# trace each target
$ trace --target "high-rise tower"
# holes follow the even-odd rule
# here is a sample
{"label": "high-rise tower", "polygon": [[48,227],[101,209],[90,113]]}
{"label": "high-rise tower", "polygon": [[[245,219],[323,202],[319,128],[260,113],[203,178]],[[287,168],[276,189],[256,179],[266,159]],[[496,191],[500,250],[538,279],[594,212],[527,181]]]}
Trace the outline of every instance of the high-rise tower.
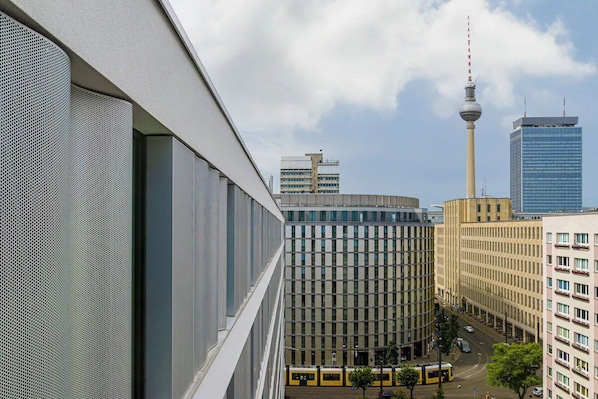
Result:
{"label": "high-rise tower", "polygon": [[466,193],[466,198],[474,198],[476,190],[475,187],[475,155],[474,151],[475,147],[474,142],[475,121],[479,119],[482,113],[482,107],[476,102],[475,95],[475,82],[472,81],[471,72],[470,28],[468,16],[468,80],[465,87],[465,101],[461,106],[459,111],[461,118],[467,122],[467,129],[468,135],[467,148]]}

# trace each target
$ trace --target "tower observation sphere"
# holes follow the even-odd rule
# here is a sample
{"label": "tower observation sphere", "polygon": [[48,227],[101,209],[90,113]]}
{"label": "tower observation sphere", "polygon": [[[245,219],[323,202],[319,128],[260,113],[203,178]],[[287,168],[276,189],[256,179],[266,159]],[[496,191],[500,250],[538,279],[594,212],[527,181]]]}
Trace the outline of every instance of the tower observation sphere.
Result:
{"label": "tower observation sphere", "polygon": [[462,119],[468,122],[472,122],[476,121],[480,118],[482,113],[482,109],[480,105],[476,102],[475,97],[475,83],[472,82],[468,82],[465,87],[466,94],[465,101],[461,106],[459,110],[459,113]]}

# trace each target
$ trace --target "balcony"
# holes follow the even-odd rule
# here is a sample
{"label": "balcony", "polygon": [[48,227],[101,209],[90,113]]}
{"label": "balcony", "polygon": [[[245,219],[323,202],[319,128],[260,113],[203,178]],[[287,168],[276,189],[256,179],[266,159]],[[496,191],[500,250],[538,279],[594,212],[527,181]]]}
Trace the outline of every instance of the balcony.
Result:
{"label": "balcony", "polygon": [[570,247],[570,245],[565,243],[555,243],[554,246],[556,248],[564,248],[569,249]]}
{"label": "balcony", "polygon": [[562,272],[569,273],[570,271],[569,267],[562,266],[560,265],[556,265],[554,268],[554,270],[558,272]]}
{"label": "balcony", "polygon": [[578,343],[574,342],[571,346],[572,346],[576,349],[581,351],[587,354],[589,354],[589,348]]}
{"label": "balcony", "polygon": [[561,383],[557,381],[555,381],[555,385],[562,390],[568,393],[570,393],[570,391],[568,387]]}
{"label": "balcony", "polygon": [[575,318],[571,321],[574,323],[578,325],[585,326],[583,327],[589,328],[589,321],[581,319]]}
{"label": "balcony", "polygon": [[585,269],[574,269],[573,268],[572,273],[578,275],[582,275],[589,276],[589,270]]}
{"label": "balcony", "polygon": [[589,249],[589,244],[584,244],[576,243],[574,244],[573,244],[571,248],[577,250],[583,250],[588,251]]}
{"label": "balcony", "polygon": [[569,321],[570,319],[571,318],[567,315],[560,313],[555,313],[555,317],[565,320]]}
{"label": "balcony", "polygon": [[560,336],[556,336],[555,339],[560,342],[565,344],[568,345],[570,344],[570,341],[566,338]]}
{"label": "balcony", "polygon": [[589,380],[589,375],[588,371],[580,367],[575,367],[574,369],[573,367],[573,372],[578,375],[582,376],[584,378]]}
{"label": "balcony", "polygon": [[589,302],[589,298],[590,297],[575,293],[571,295],[574,298],[585,302]]}
{"label": "balcony", "polygon": [[556,357],[555,362],[564,367],[568,369],[570,369],[569,363],[566,361]]}
{"label": "balcony", "polygon": [[555,293],[558,295],[569,297],[570,296],[569,291],[565,291],[557,289],[556,291],[555,289]]}

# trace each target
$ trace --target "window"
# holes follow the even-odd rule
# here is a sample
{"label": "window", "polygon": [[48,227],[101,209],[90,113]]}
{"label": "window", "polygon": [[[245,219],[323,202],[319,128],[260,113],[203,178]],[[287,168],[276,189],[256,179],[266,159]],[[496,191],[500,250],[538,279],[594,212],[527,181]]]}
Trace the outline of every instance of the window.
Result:
{"label": "window", "polygon": [[569,377],[568,377],[564,375],[559,372],[557,372],[557,379],[558,383],[566,387],[570,386],[569,385]]}
{"label": "window", "polygon": [[585,324],[589,324],[589,311],[584,309],[576,308],[575,309],[575,317],[577,321],[580,321]]}
{"label": "window", "polygon": [[563,268],[569,268],[569,257],[559,256],[557,256],[557,263],[558,267]]}
{"label": "window", "polygon": [[547,255],[547,256],[546,260],[548,265],[552,265],[552,255]]}
{"label": "window", "polygon": [[594,271],[597,272],[598,272],[598,260],[595,260],[594,262],[595,266]]}
{"label": "window", "polygon": [[574,260],[575,267],[575,271],[584,272],[584,273],[588,273],[589,271],[588,259],[584,259],[576,258]]}
{"label": "window", "polygon": [[569,363],[570,357],[568,353],[563,351],[559,349],[557,349],[557,359],[565,363]]}
{"label": "window", "polygon": [[598,245],[598,234],[594,234],[594,245]]}
{"label": "window", "polygon": [[566,245],[570,244],[569,243],[569,233],[557,233],[557,244]]}
{"label": "window", "polygon": [[551,232],[547,232],[546,235],[546,242],[548,243],[552,243],[552,234]]}
{"label": "window", "polygon": [[551,322],[547,322],[547,332],[552,333],[553,329],[553,326]]}
{"label": "window", "polygon": [[569,305],[564,304],[560,303],[557,303],[557,312],[562,315],[569,316]]}
{"label": "window", "polygon": [[552,310],[553,304],[552,305],[552,300],[547,300],[547,308],[548,310]]}
{"label": "window", "polygon": [[574,364],[575,370],[582,373],[587,375],[589,370],[588,364],[589,363],[579,358],[575,357],[574,360]]}
{"label": "window", "polygon": [[570,333],[569,335],[569,330],[563,327],[559,326],[557,326],[557,335],[558,337],[567,341],[569,341]]}
{"label": "window", "polygon": [[547,345],[547,353],[550,355],[552,355],[553,351],[553,349],[552,345],[548,344]]}
{"label": "window", "polygon": [[574,384],[575,396],[578,397],[583,398],[587,398],[589,393],[589,392],[588,388],[576,382]]}
{"label": "window", "polygon": [[574,337],[575,339],[575,344],[584,348],[588,348],[589,344],[589,338],[583,334],[575,333]]}
{"label": "window", "polygon": [[570,283],[569,281],[557,279],[557,291],[563,292],[565,293],[569,293],[570,287]]}
{"label": "window", "polygon": [[588,245],[589,243],[588,238],[588,234],[586,233],[576,233],[574,237],[575,239],[575,244],[580,245]]}
{"label": "window", "polygon": [[587,284],[574,283],[575,291],[575,295],[583,297],[588,297],[589,295],[589,289]]}
{"label": "window", "polygon": [[548,287],[552,288],[553,284],[552,278],[551,277],[547,277],[547,287]]}
{"label": "window", "polygon": [[547,367],[547,373],[549,377],[552,377],[553,373],[552,375],[552,369],[551,367]]}

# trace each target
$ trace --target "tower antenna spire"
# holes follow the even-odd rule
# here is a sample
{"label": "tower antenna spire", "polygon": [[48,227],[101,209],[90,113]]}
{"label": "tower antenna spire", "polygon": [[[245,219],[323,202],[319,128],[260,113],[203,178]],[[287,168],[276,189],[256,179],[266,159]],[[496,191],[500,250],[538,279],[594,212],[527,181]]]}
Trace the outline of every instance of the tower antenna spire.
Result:
{"label": "tower antenna spire", "polygon": [[471,43],[470,34],[470,19],[468,15],[467,17],[467,43],[468,71],[468,82],[472,82],[471,63],[471,52],[470,41]]}
{"label": "tower antenna spire", "polygon": [[566,115],[566,99],[567,98],[563,97],[563,117],[567,116]]}
{"label": "tower antenna spire", "polygon": [[526,110],[527,106],[526,97],[524,97],[524,115],[522,116],[527,117],[527,112]]}

